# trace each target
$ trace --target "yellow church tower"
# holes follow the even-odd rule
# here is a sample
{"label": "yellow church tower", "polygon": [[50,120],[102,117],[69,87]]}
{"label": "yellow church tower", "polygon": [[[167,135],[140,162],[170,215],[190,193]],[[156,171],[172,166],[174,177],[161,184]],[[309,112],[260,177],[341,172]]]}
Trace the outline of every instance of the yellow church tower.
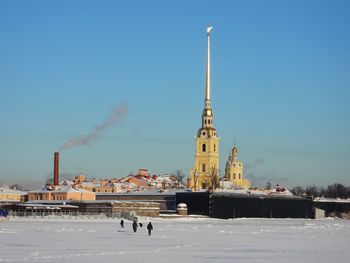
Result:
{"label": "yellow church tower", "polygon": [[206,85],[204,107],[202,114],[202,124],[198,131],[196,138],[195,164],[190,172],[190,177],[188,185],[191,189],[195,191],[208,188],[213,187],[213,181],[218,178],[219,164],[219,139],[216,130],[213,126],[213,114],[211,106],[211,100],[210,93],[211,89],[210,84],[210,34],[212,30],[212,27],[207,27],[207,41],[208,45],[207,52],[206,77]]}

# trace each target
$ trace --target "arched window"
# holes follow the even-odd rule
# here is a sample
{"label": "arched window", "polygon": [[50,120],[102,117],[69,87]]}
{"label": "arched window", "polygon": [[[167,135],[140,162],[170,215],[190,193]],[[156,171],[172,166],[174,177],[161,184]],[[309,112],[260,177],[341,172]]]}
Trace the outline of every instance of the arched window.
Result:
{"label": "arched window", "polygon": [[206,144],[202,144],[202,152],[206,152]]}
{"label": "arched window", "polygon": [[202,164],[202,172],[205,172],[206,170],[206,165],[204,164]]}
{"label": "arched window", "polygon": [[216,150],[216,144],[214,144],[214,153]]}

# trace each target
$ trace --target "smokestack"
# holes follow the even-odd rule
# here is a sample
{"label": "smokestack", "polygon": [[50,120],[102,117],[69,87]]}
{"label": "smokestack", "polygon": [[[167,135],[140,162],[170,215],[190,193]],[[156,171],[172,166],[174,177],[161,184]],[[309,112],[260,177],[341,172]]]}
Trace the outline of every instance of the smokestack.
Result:
{"label": "smokestack", "polygon": [[54,186],[59,186],[59,152],[54,152],[54,175],[53,182]]}

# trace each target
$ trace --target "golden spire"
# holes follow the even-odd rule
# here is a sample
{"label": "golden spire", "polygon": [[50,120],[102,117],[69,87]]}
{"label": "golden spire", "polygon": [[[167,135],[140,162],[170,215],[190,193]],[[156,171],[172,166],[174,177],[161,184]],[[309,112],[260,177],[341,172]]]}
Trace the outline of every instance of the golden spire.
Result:
{"label": "golden spire", "polygon": [[208,45],[207,52],[206,75],[206,83],[205,102],[204,107],[202,115],[202,128],[209,128],[213,129],[213,115],[211,107],[211,100],[210,93],[211,89],[210,84],[210,34],[213,28],[214,27],[209,26],[207,29],[207,41]]}
{"label": "golden spire", "polygon": [[214,27],[209,26],[207,29],[207,40],[208,44],[207,51],[207,56],[206,73],[206,87],[205,104],[205,108],[211,108],[210,101],[211,101],[210,96],[210,34],[213,28]]}

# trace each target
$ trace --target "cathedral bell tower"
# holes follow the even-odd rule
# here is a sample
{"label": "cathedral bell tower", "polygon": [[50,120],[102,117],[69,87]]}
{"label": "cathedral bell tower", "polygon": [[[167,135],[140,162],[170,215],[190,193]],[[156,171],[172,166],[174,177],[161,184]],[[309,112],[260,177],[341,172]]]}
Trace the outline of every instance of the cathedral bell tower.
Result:
{"label": "cathedral bell tower", "polygon": [[208,44],[207,53],[206,76],[206,84],[204,104],[204,108],[202,114],[202,124],[198,131],[196,138],[196,143],[195,162],[190,174],[190,179],[188,185],[192,190],[197,190],[206,189],[212,186],[213,180],[212,181],[213,176],[218,176],[219,166],[219,138],[213,125],[213,114],[211,106],[211,100],[210,93],[211,89],[210,82],[210,34],[212,30],[212,27],[207,27],[207,38]]}

